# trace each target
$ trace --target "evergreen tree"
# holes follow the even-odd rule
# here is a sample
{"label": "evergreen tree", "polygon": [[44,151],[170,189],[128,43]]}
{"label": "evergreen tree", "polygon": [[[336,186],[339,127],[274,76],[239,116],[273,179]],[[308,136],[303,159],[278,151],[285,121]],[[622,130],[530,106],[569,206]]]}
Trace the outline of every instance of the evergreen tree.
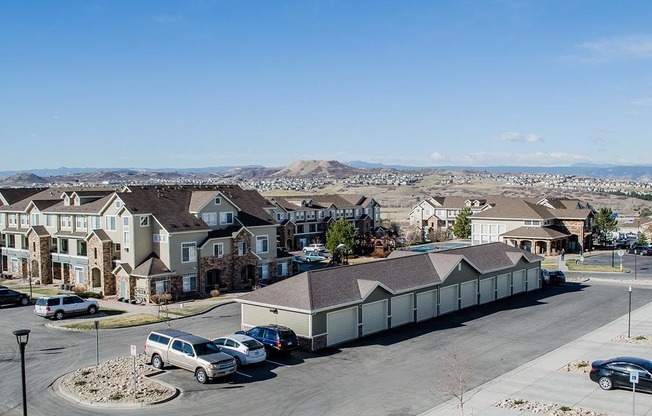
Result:
{"label": "evergreen tree", "polygon": [[452,230],[456,238],[461,238],[465,239],[470,237],[471,233],[471,218],[472,212],[470,208],[466,207],[459,212],[456,217],[455,223]]}
{"label": "evergreen tree", "polygon": [[356,232],[355,228],[344,219],[339,219],[330,226],[326,233],[326,243],[325,245],[332,255],[335,255],[337,247],[341,244],[345,244],[347,252],[352,251],[354,249]]}
{"label": "evergreen tree", "polygon": [[603,243],[607,241],[611,240],[611,233],[617,229],[617,221],[611,209],[612,208],[601,208],[598,212],[595,218],[595,226],[597,230],[600,237],[600,241]]}

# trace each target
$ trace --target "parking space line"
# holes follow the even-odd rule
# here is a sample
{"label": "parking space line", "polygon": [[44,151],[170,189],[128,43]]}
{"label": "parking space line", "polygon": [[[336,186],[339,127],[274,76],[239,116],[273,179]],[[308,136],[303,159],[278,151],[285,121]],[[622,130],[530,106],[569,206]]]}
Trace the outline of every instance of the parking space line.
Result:
{"label": "parking space line", "polygon": [[237,374],[247,377],[252,378],[253,376],[251,375],[247,375],[249,374],[242,373],[238,371],[236,371],[236,375]]}
{"label": "parking space line", "polygon": [[291,367],[288,365],[284,364],[273,361],[266,359],[268,360],[264,360],[270,363],[274,364],[278,366],[285,367]]}

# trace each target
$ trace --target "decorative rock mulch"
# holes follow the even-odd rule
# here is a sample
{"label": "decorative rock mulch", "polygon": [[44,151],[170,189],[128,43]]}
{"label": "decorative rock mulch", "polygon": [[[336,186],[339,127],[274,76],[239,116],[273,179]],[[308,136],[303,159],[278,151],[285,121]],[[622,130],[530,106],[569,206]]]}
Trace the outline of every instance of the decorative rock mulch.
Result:
{"label": "decorative rock mulch", "polygon": [[620,335],[615,338],[611,341],[620,342],[635,344],[644,344],[648,345],[652,344],[652,336],[646,335],[632,335],[630,338],[625,335]]}
{"label": "decorative rock mulch", "polygon": [[91,403],[124,404],[151,404],[171,398],[176,394],[176,390],[151,379],[146,376],[160,371],[146,364],[146,358],[143,353],[136,357],[136,390],[134,395],[133,385],[134,357],[119,357],[115,359],[103,362],[98,365],[79,369],[63,377],[59,383],[59,388],[70,396],[82,402]]}
{"label": "decorative rock mulch", "polygon": [[590,362],[585,360],[578,360],[570,363],[559,369],[558,371],[565,372],[585,374],[588,374],[591,368]]}
{"label": "decorative rock mulch", "polygon": [[546,414],[556,416],[610,416],[606,413],[592,411],[581,408],[573,408],[556,404],[550,403],[532,402],[520,399],[506,398],[494,404],[494,407],[510,409],[535,413]]}

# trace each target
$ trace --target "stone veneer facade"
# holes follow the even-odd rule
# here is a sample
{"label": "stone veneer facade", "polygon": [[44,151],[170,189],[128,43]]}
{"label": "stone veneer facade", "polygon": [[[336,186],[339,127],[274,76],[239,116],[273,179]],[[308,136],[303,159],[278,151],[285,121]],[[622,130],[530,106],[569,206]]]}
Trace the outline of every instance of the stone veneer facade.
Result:
{"label": "stone veneer facade", "polygon": [[87,250],[89,262],[89,268],[90,282],[92,286],[93,269],[98,269],[100,272],[100,278],[101,290],[104,295],[116,295],[116,280],[112,273],[113,266],[111,259],[111,250],[112,244],[110,241],[102,242],[97,235],[93,235],[87,242]]}

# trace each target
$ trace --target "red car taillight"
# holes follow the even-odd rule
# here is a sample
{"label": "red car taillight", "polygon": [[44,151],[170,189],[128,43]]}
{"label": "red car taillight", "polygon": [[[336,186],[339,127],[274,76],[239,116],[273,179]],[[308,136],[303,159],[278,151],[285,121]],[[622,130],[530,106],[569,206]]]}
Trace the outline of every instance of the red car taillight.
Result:
{"label": "red car taillight", "polygon": [[282,345],[280,341],[277,341],[275,344],[275,345],[277,348],[281,348]]}
{"label": "red car taillight", "polygon": [[593,373],[597,371],[598,370],[594,367],[591,367],[590,373]]}
{"label": "red car taillight", "polygon": [[46,308],[46,311],[50,312],[48,311],[50,311],[50,307],[48,305]]}

